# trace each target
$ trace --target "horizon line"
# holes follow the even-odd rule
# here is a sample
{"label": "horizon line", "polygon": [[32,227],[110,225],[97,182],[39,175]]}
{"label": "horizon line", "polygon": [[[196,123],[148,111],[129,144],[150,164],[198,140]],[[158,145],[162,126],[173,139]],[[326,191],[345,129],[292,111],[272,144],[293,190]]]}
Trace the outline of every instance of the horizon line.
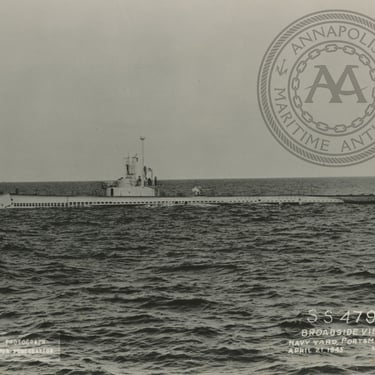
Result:
{"label": "horizon line", "polygon": [[[260,176],[252,177],[207,177],[203,178],[199,177],[179,178],[168,178],[158,179],[158,182],[167,181],[178,181],[201,180],[241,180],[274,179],[322,179],[353,178],[375,178],[375,176],[363,175],[358,176],[300,176],[288,176],[258,177]],[[101,182],[116,181],[113,179],[103,179],[95,180],[97,179],[77,180],[69,180],[34,180],[4,181],[0,181],[0,184],[5,184],[28,183],[56,183],[87,182]]]}

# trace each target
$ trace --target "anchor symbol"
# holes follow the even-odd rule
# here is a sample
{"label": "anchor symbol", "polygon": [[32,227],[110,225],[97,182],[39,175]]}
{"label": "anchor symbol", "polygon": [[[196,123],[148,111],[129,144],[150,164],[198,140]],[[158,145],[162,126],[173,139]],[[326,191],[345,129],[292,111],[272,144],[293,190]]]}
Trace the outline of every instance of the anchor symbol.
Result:
{"label": "anchor symbol", "polygon": [[276,68],[276,69],[280,76],[286,74],[288,70],[289,69],[284,69],[284,64],[285,66],[286,59],[283,59],[282,65],[280,67],[279,64]]}

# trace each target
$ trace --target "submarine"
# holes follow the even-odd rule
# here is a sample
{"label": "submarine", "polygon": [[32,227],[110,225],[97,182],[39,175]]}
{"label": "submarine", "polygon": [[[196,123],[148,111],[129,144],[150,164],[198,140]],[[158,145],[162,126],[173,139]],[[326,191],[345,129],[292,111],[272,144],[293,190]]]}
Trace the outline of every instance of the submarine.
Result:
{"label": "submarine", "polygon": [[140,137],[141,143],[141,158],[137,154],[126,158],[123,176],[109,183],[103,183],[104,195],[90,195],[78,196],[55,195],[8,193],[0,195],[0,209],[31,209],[62,208],[78,208],[112,206],[146,206],[156,207],[160,206],[220,204],[333,204],[351,203],[375,204],[375,195],[274,195],[208,196],[202,194],[202,189],[196,185],[192,189],[192,195],[184,197],[160,196],[158,186],[158,181],[152,169],[145,165],[144,156],[144,143],[145,137]]}

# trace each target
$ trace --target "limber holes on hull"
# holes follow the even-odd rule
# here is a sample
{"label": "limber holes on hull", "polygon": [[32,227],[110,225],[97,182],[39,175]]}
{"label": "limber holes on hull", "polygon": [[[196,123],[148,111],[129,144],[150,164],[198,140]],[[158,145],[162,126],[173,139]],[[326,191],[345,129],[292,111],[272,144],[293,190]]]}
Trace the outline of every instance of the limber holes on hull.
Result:
{"label": "limber holes on hull", "polygon": [[186,205],[224,204],[260,204],[264,205],[273,204],[278,204],[282,205],[289,204],[333,203],[340,203],[340,201],[328,200],[315,200],[287,199],[283,200],[275,199],[241,199],[225,200],[209,199],[207,200],[187,200],[175,201],[171,200],[165,201],[140,201],[128,202],[114,201],[104,202],[106,201],[90,202],[85,201],[81,202],[52,202],[24,203],[13,203],[12,208],[87,208],[92,207],[115,206],[163,206]]}

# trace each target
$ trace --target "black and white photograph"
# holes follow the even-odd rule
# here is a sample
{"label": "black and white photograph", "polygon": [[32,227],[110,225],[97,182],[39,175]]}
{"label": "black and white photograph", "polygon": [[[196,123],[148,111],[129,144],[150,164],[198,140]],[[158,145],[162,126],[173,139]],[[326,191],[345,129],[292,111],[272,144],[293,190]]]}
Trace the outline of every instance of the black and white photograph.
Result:
{"label": "black and white photograph", "polygon": [[375,375],[375,2],[369,0],[0,0],[0,375]]}

